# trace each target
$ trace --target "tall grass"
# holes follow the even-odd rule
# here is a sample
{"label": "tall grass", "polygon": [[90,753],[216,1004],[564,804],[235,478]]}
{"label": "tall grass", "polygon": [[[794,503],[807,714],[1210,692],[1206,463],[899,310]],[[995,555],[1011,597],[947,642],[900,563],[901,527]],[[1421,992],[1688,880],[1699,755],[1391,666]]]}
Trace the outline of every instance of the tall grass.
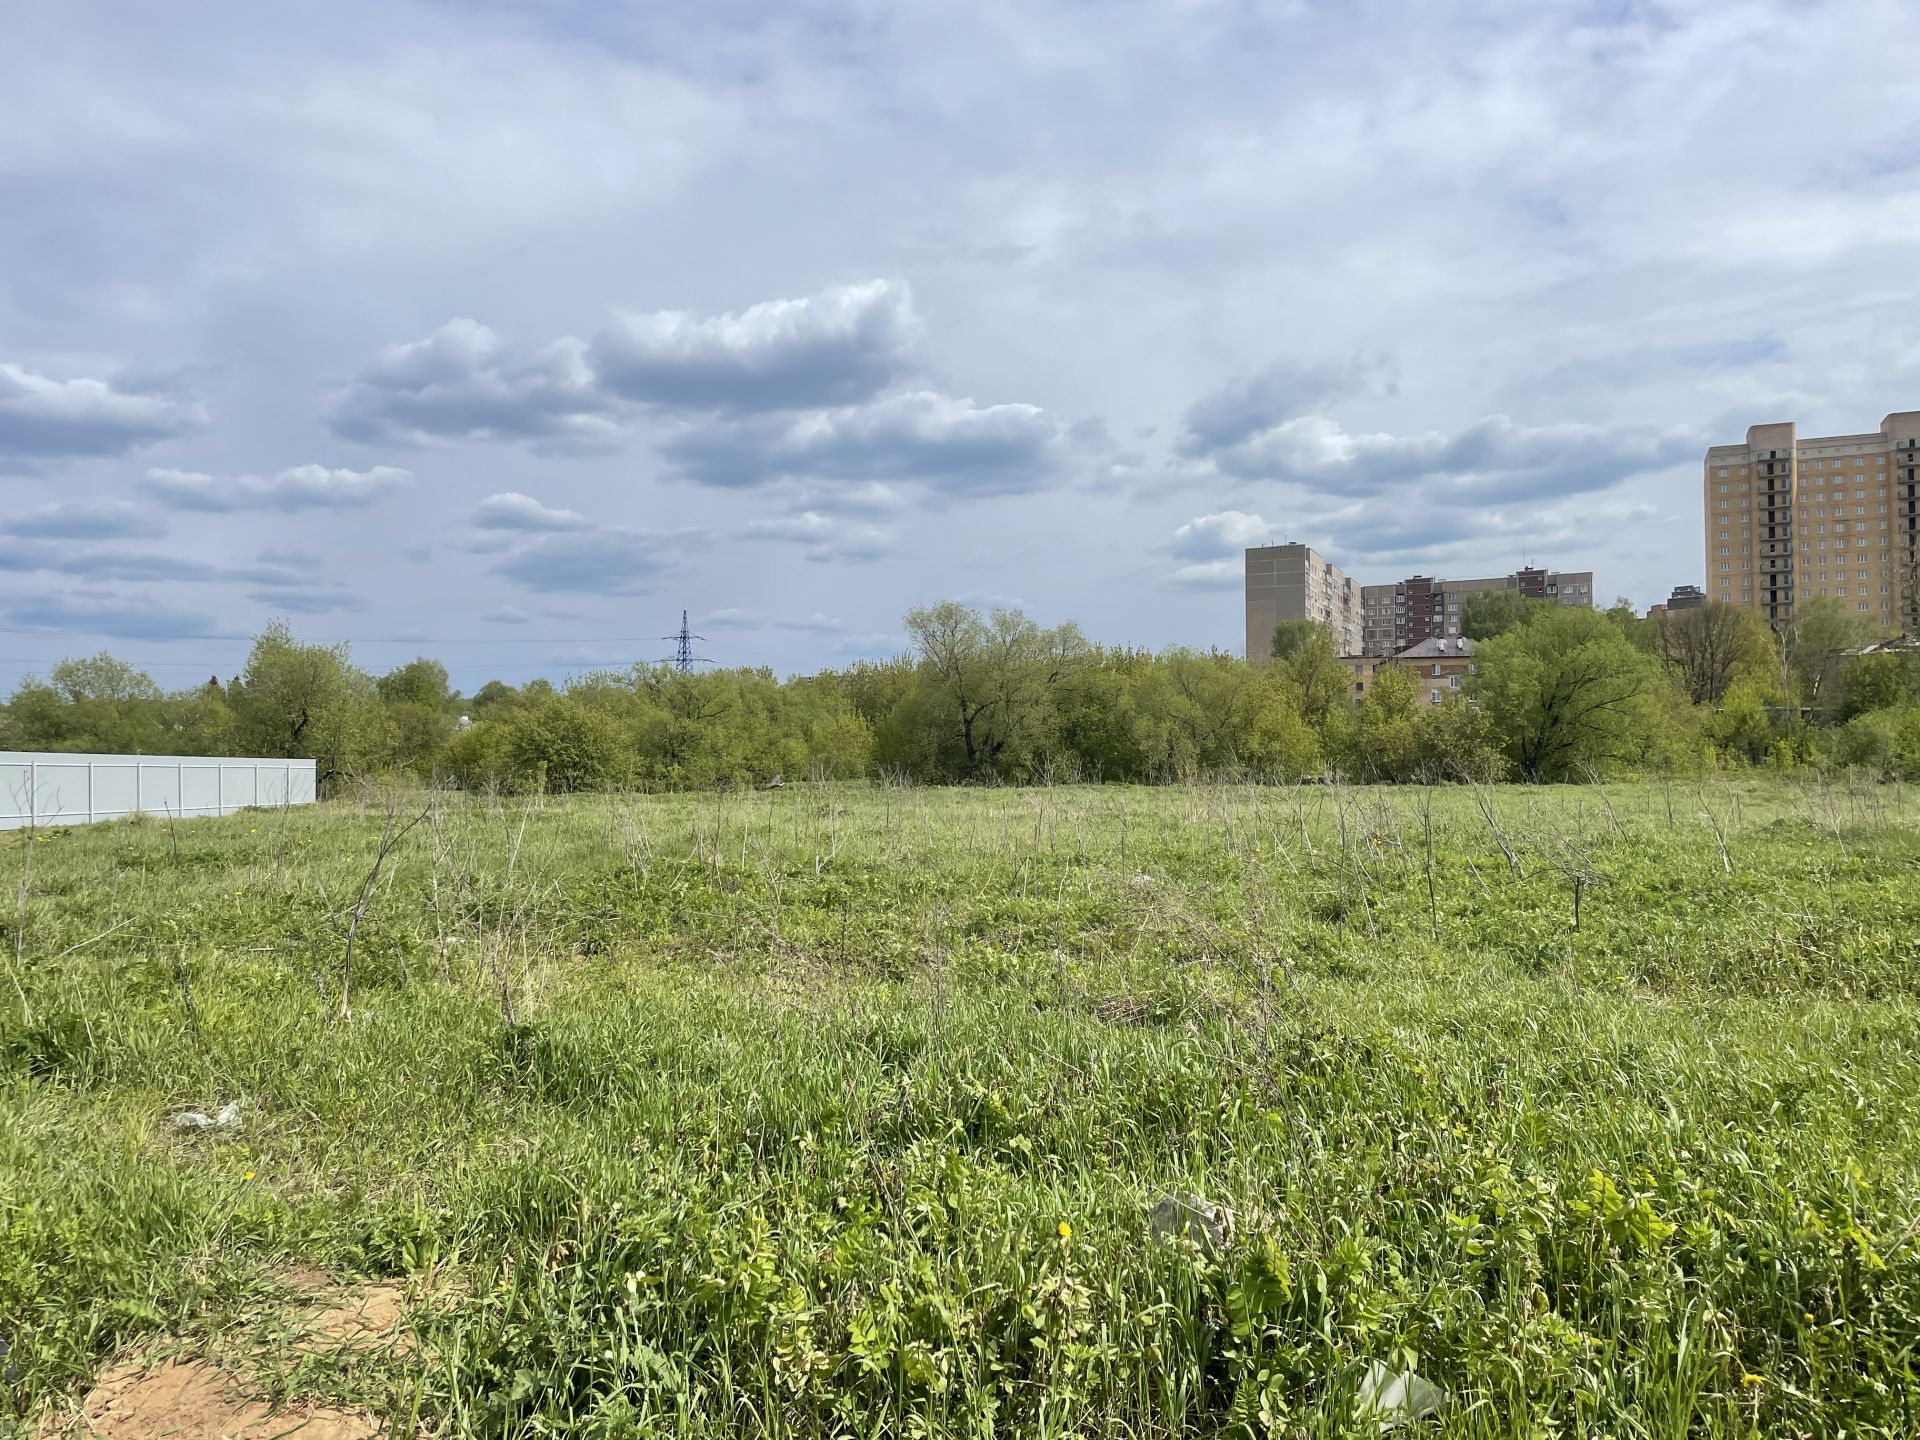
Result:
{"label": "tall grass", "polygon": [[[1920,1111],[1920,807],[1894,788],[1752,780],[1696,788],[911,790],[796,786],[778,793],[514,802],[387,796],[168,826],[141,822],[40,834],[0,1045],[0,1318],[15,1414],[58,1413],[108,1355],[166,1334],[211,1347],[257,1310],[287,1264],[439,1276],[448,1299],[418,1312],[410,1355],[305,1376],[298,1386],[455,1434],[1377,1435],[1356,1397],[1368,1361],[1413,1367],[1451,1392],[1433,1432],[1464,1436],[1910,1436],[1920,1432],[1920,1155],[1912,1117]],[[1153,1240],[1147,1217],[1159,1196],[1192,1193],[1233,1208],[1234,1238],[1219,1249]],[[239,1099],[244,1126],[233,1134],[176,1131],[170,1113]],[[391,814],[424,815],[370,875]]]}

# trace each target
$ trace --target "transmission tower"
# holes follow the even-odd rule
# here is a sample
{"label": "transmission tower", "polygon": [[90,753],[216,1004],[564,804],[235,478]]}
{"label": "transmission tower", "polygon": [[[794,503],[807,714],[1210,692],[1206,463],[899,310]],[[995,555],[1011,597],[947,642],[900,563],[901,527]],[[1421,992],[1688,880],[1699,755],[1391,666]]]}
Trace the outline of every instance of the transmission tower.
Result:
{"label": "transmission tower", "polygon": [[708,657],[696,655],[693,650],[693,641],[705,641],[706,637],[695,634],[690,631],[687,611],[683,610],[681,626],[677,633],[660,637],[675,642],[676,649],[673,656],[662,659],[660,663],[671,665],[680,674],[691,673],[697,664],[714,664]]}

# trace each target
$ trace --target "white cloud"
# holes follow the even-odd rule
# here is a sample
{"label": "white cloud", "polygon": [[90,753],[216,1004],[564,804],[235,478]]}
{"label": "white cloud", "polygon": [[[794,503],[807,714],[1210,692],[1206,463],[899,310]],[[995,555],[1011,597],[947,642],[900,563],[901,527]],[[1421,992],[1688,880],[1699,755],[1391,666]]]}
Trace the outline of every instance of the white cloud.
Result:
{"label": "white cloud", "polygon": [[837,617],[832,617],[817,612],[805,617],[778,620],[774,622],[775,628],[818,634],[838,634],[846,629],[845,622]]}
{"label": "white cloud", "polygon": [[361,471],[310,464],[284,469],[269,477],[243,475],[226,477],[164,468],[148,470],[143,486],[163,504],[176,509],[214,513],[354,508],[368,505],[404,489],[414,478],[409,470],[383,466]]}
{"label": "white cloud", "polygon": [[893,536],[885,527],[805,511],[799,515],[761,519],[750,522],[741,533],[745,539],[781,541],[799,544],[808,560],[821,563],[869,563],[887,555]]}
{"label": "white cloud", "polygon": [[517,531],[561,531],[591,528],[592,522],[577,512],[565,509],[550,508],[529,496],[516,492],[506,492],[487,497],[477,507],[472,523],[478,528]]}
{"label": "white cloud", "polygon": [[590,355],[601,386],[609,393],[652,406],[749,412],[840,404],[867,399],[906,372],[919,329],[907,286],[896,281],[874,280],[833,288],[806,298],[766,301],[734,314],[703,316],[683,311],[620,314],[595,338]]}
{"label": "white cloud", "polygon": [[1174,557],[1191,560],[1206,560],[1226,556],[1237,557],[1244,549],[1272,543],[1278,531],[1259,515],[1229,510],[1194,518],[1180,526],[1174,533],[1169,548]]}
{"label": "white cloud", "polygon": [[0,363],[0,459],[31,463],[62,458],[119,455],[139,447],[193,432],[207,425],[207,415],[201,405],[163,394],[133,392],[117,388],[111,381],[87,378],[60,381],[12,363]]}

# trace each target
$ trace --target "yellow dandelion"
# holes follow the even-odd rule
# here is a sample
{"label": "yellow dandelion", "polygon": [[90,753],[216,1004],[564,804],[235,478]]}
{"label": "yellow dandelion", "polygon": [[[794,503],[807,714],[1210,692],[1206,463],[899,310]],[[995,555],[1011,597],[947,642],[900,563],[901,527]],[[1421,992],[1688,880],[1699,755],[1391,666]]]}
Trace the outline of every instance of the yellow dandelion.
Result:
{"label": "yellow dandelion", "polygon": [[1740,1382],[1743,1387],[1751,1389],[1763,1386],[1765,1382],[1763,1377],[1749,1372],[1741,1375]]}
{"label": "yellow dandelion", "polygon": [[1809,1312],[1803,1312],[1803,1322],[1810,1325],[1815,1323],[1815,1316]]}
{"label": "yellow dandelion", "polygon": [[250,1170],[245,1173],[243,1179],[250,1181],[255,1178],[255,1171]]}
{"label": "yellow dandelion", "polygon": [[1072,1228],[1068,1222],[1063,1219],[1058,1224],[1057,1231],[1061,1239],[1069,1239],[1072,1234]]}

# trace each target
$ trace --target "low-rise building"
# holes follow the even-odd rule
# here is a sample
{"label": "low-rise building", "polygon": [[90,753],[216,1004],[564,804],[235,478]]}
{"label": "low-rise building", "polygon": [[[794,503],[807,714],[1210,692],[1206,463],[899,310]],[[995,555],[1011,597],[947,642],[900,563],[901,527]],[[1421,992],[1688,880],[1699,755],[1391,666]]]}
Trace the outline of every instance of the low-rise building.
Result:
{"label": "low-rise building", "polygon": [[1397,668],[1410,672],[1416,683],[1419,700],[1429,706],[1438,706],[1465,690],[1468,677],[1475,673],[1473,640],[1457,636],[1431,637],[1390,656],[1344,655],[1341,662],[1352,675],[1348,693],[1356,701],[1364,698],[1384,669]]}

